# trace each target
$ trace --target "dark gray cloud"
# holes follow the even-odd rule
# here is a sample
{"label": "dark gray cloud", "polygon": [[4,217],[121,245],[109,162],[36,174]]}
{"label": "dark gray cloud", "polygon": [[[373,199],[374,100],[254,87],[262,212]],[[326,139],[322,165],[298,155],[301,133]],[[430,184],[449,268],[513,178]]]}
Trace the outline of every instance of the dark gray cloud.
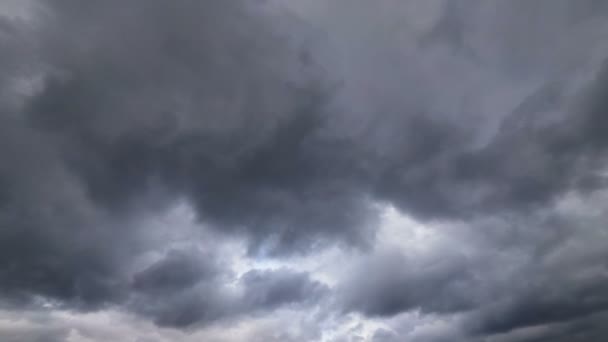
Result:
{"label": "dark gray cloud", "polygon": [[[3,307],[90,311],[122,308],[165,327],[195,328],[259,318],[281,310],[323,311],[318,320],[357,313],[388,322],[412,312],[442,320],[456,316],[445,331],[378,330],[372,340],[440,341],[451,337],[471,340],[489,337],[509,341],[542,339],[590,341],[605,333],[598,325],[608,307],[605,241],[606,208],[600,204],[606,185],[608,49],[604,36],[608,6],[597,0],[481,1],[395,1],[331,0],[318,11],[319,2],[302,5],[246,0],[109,0],[105,1],[37,0],[26,17],[0,16],[0,289]],[[453,228],[446,238],[459,246],[443,246],[422,256],[380,245],[375,239],[383,205],[394,207],[422,224]],[[312,255],[330,246],[356,255],[333,287],[320,282],[301,265],[264,271],[239,264],[238,257],[254,264]],[[180,226],[160,232],[145,220],[167,210],[180,200],[193,207],[198,233]],[[243,242],[246,253],[227,256],[220,246],[231,238]],[[187,249],[165,235],[168,231],[189,236]],[[59,340],[68,338],[69,329],[56,332]],[[36,339],[38,331],[29,331],[22,338]],[[279,334],[267,340],[292,337]]]}
{"label": "dark gray cloud", "polygon": [[134,276],[131,297],[127,305],[134,311],[151,318],[161,326],[178,327],[187,327],[205,325],[223,320],[232,320],[246,316],[262,315],[282,308],[297,307],[311,307],[317,305],[329,292],[326,286],[310,278],[308,274],[284,269],[265,271],[254,270],[237,277],[226,270],[214,255],[201,255],[197,253],[180,251],[171,251],[162,259]]}
{"label": "dark gray cloud", "polygon": [[[277,239],[277,248],[305,246],[324,233],[352,238],[339,227],[356,214],[328,212],[326,216],[313,215],[323,208],[313,199],[330,189],[310,184],[317,169],[303,152],[306,138],[322,117],[322,88],[308,85],[306,66],[298,59],[299,47],[291,48],[280,30],[279,22],[254,3],[236,1],[192,2],[138,1],[94,2],[85,6],[80,2],[62,0],[39,2],[34,16],[35,26],[3,19],[1,42],[9,52],[2,60],[2,91],[0,193],[0,268],[1,288],[11,303],[30,303],[40,295],[72,308],[92,308],[134,301],[133,296],[145,296],[146,305],[134,310],[152,313],[161,324],[186,325],[239,312],[234,303],[216,288],[227,271],[205,266],[206,260],[176,254],[130,278],[137,257],[155,247],[146,243],[147,227],[140,227],[139,218],[160,209],[183,194],[196,204],[201,219],[222,230],[251,231],[252,246],[269,239]],[[275,289],[263,289],[264,282],[256,285],[274,308],[290,300],[289,283],[283,284],[267,283],[281,292],[278,299],[272,299]],[[364,203],[335,191],[336,205]],[[251,309],[265,306],[252,297]],[[312,192],[309,196],[299,192],[305,186]],[[166,305],[160,302],[159,295],[166,295]]]}
{"label": "dark gray cloud", "polygon": [[[568,191],[596,190],[604,186],[605,181],[597,173],[605,166],[603,162],[606,149],[604,138],[599,132],[606,126],[601,99],[606,86],[606,67],[602,67],[594,81],[576,95],[579,99],[576,103],[566,102],[560,94],[565,86],[557,84],[549,84],[542,87],[516,107],[511,114],[502,121],[492,141],[481,148],[470,148],[466,139],[456,138],[466,133],[458,129],[425,119],[419,125],[417,120],[406,124],[414,133],[403,138],[404,154],[395,163],[388,164],[376,188],[379,198],[387,198],[407,211],[422,218],[469,217],[541,209]],[[546,112],[553,112],[559,117],[558,110],[566,111],[565,117],[560,119],[545,117]]]}
{"label": "dark gray cloud", "polygon": [[410,261],[403,255],[393,251],[383,253],[359,265],[345,282],[344,286],[341,290],[343,297],[343,305],[349,310],[357,310],[371,316],[391,316],[405,311],[418,310],[436,313],[448,313],[469,310],[477,306],[483,295],[482,290],[477,284],[475,270],[463,256],[453,255],[443,255],[435,260],[429,260],[419,265],[418,260]]}
{"label": "dark gray cloud", "polygon": [[[384,340],[441,341],[445,340],[484,341],[489,337],[493,341],[539,341],[553,339],[592,341],[602,332],[598,321],[608,308],[608,293],[603,285],[606,281],[606,233],[603,228],[606,217],[605,205],[597,205],[605,195],[597,195],[580,203],[569,199],[547,212],[524,220],[492,221],[493,227],[487,223],[469,222],[469,228],[454,228],[444,234],[460,236],[448,239],[448,244],[433,247],[427,256],[408,255],[404,250],[381,250],[357,264],[338,288],[341,292],[339,304],[343,309],[357,311],[371,317],[397,317],[392,326],[396,331],[380,330],[374,338]],[[417,312],[450,327],[416,333],[411,327],[410,316],[399,318],[400,314]],[[487,229],[499,229],[503,236],[496,236]],[[433,325],[423,321],[420,326]]]}
{"label": "dark gray cloud", "polygon": [[156,187],[166,190],[170,195],[185,194],[196,204],[201,219],[228,230],[251,232],[252,248],[267,240],[276,241],[273,249],[304,249],[321,235],[338,236],[357,243],[363,242],[370,235],[359,229],[369,214],[363,186],[354,182],[349,157],[341,153],[343,143],[320,133],[326,119],[325,101],[330,89],[314,76],[317,71],[300,57],[306,48],[281,36],[281,30],[305,31],[298,27],[286,26],[262,15],[259,5],[241,1],[197,3],[184,1],[170,5],[163,1],[106,3],[86,6],[68,1],[54,1],[43,34],[44,61],[53,72],[46,77],[42,91],[31,99],[26,110],[28,124],[50,135],[58,150],[58,157],[83,185],[87,194],[95,204],[112,211],[123,210]]}
{"label": "dark gray cloud", "polygon": [[213,278],[221,272],[216,265],[210,262],[209,257],[193,255],[180,251],[171,251],[165,258],[161,260],[135,275],[133,280],[132,285],[137,291],[144,292],[158,292],[162,293],[171,292],[176,292],[194,285],[205,278]]}

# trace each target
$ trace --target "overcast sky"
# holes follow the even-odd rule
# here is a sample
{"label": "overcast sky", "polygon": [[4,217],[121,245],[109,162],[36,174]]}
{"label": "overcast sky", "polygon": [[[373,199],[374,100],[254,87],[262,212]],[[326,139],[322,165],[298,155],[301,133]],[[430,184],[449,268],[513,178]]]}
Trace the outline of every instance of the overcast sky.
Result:
{"label": "overcast sky", "polygon": [[0,0],[0,341],[7,342],[306,342],[596,342],[608,340],[608,42],[608,2],[603,0],[49,0]]}

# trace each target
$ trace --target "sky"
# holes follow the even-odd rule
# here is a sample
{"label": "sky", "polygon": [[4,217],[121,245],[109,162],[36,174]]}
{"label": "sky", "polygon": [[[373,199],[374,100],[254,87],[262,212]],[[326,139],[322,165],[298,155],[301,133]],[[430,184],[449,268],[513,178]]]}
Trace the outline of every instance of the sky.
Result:
{"label": "sky", "polygon": [[601,0],[85,0],[0,0],[0,341],[7,342],[307,342],[595,342],[608,340],[608,135],[608,2]]}

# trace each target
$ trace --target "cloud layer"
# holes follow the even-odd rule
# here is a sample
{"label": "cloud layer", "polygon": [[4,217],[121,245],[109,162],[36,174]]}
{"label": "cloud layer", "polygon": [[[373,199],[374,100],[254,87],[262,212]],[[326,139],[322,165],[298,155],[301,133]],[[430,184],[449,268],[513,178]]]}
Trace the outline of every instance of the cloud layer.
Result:
{"label": "cloud layer", "polygon": [[598,341],[606,336],[605,321],[608,299],[606,178],[608,59],[608,5],[596,0],[481,1],[413,0],[332,0],[328,1],[178,0],[36,0],[0,5],[0,294],[0,339],[10,341],[281,341]]}

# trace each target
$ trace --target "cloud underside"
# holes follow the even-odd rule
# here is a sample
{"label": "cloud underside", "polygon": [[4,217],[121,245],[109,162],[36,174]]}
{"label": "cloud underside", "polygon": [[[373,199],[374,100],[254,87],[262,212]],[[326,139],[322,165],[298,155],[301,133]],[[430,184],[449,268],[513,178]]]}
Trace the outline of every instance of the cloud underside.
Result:
{"label": "cloud underside", "polygon": [[16,16],[14,4],[0,5],[0,340],[17,341],[236,341],[243,340],[278,341],[598,341],[608,337],[604,324],[608,307],[608,245],[606,188],[608,45],[603,36],[608,28],[608,5],[595,0],[481,1],[408,0],[398,1],[329,0],[297,4],[289,1],[193,0],[32,0],[25,16]]}

